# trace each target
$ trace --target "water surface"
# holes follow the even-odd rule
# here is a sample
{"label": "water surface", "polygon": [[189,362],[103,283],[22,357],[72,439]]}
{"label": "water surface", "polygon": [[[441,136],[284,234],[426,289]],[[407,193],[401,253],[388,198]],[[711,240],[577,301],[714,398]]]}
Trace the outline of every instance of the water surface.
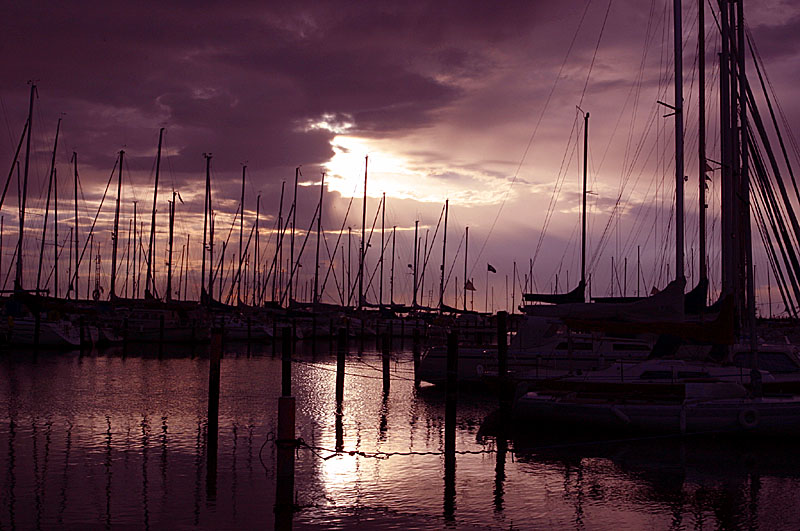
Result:
{"label": "water surface", "polygon": [[[667,438],[598,443],[590,437],[568,438],[543,426],[500,442],[478,434],[483,421],[497,407],[494,396],[462,391],[459,395],[456,437],[458,451],[475,452],[456,456],[455,472],[445,479],[444,438],[444,392],[433,388],[414,388],[412,354],[400,348],[392,354],[390,392],[383,395],[380,354],[370,351],[348,354],[343,408],[338,427],[335,397],[335,358],[323,344],[314,355],[302,344],[293,364],[293,392],[297,400],[297,434],[310,445],[325,449],[297,451],[294,528],[381,529],[533,529],[556,528],[595,529],[681,529],[800,528],[800,463],[793,441],[762,442]],[[0,354],[0,529],[67,528],[164,528],[268,529],[274,526],[277,402],[280,391],[280,361],[268,346],[248,353],[245,346],[226,346],[222,366],[216,483],[207,471],[207,398],[209,361],[207,352],[175,349],[130,348],[85,354],[14,352]],[[381,459],[349,452],[419,452],[424,455],[398,455]],[[333,453],[339,441],[345,452]]]}

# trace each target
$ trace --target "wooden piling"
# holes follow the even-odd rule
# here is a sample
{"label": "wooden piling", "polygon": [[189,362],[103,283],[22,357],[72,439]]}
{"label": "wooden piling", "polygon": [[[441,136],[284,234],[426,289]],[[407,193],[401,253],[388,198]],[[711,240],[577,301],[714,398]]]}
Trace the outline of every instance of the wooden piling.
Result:
{"label": "wooden piling", "polygon": [[292,346],[291,329],[287,326],[282,329],[282,394],[278,402],[278,433],[276,442],[277,450],[276,495],[274,510],[275,514],[275,530],[291,530],[294,510],[294,458],[296,446],[295,429],[295,420],[296,408],[295,399],[291,394],[291,362]]}
{"label": "wooden piling", "polygon": [[498,377],[499,399],[502,413],[507,413],[510,409],[511,404],[510,399],[508,375],[508,355],[507,332],[507,322],[508,314],[504,310],[497,313],[497,341],[498,363]]}
{"label": "wooden piling", "polygon": [[209,498],[213,499],[216,495],[218,440],[219,399],[220,391],[220,377],[222,346],[221,330],[213,329],[209,353],[210,362],[209,367],[208,401],[207,424],[207,470],[206,487]]}
{"label": "wooden piling", "polygon": [[281,396],[278,401],[278,436],[276,441],[277,451],[276,494],[274,510],[275,516],[275,530],[292,530],[292,524],[294,508],[294,458],[296,445],[295,432],[295,415],[296,409],[295,398],[291,396]]}
{"label": "wooden piling", "polygon": [[416,387],[419,387],[420,383],[419,370],[420,361],[421,357],[421,348],[419,334],[419,330],[416,328],[414,328],[413,333],[413,345],[412,349],[413,353],[414,382]]}
{"label": "wooden piling", "polygon": [[282,396],[291,396],[291,367],[292,345],[293,342],[291,337],[292,331],[288,326],[282,328]]}
{"label": "wooden piling", "polygon": [[444,462],[445,467],[444,476],[445,481],[444,492],[444,518],[449,521],[454,520],[456,492],[455,483],[456,459],[456,420],[458,373],[458,334],[454,331],[450,331],[447,338],[447,372],[446,389]]}
{"label": "wooden piling", "polygon": [[340,328],[338,332],[337,349],[337,360],[336,383],[336,393],[337,411],[341,408],[343,400],[345,369],[345,361],[347,349],[347,333],[344,328]]}

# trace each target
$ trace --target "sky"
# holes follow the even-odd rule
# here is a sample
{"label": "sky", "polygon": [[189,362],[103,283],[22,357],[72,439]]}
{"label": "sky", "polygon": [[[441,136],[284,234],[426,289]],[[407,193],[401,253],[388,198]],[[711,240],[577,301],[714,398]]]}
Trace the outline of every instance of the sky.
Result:
{"label": "sky", "polygon": [[[342,226],[353,228],[351,259],[357,268],[365,159],[368,155],[367,232],[385,192],[387,234],[396,226],[395,300],[409,302],[414,222],[420,221],[420,238],[430,238],[424,302],[437,303],[443,227],[437,227],[445,199],[449,199],[446,303],[460,305],[464,276],[464,228],[470,228],[467,276],[475,282],[474,308],[507,308],[506,281],[518,299],[533,261],[535,291],[570,290],[579,278],[583,111],[590,112],[588,270],[595,296],[663,287],[674,273],[672,206],[674,200],[673,123],[656,101],[673,102],[672,2],[592,1],[554,2],[260,2],[80,2],[75,5],[11,1],[3,5],[0,160],[9,169],[27,114],[30,79],[37,82],[25,244],[26,284],[34,283],[56,120],[62,119],[55,169],[59,190],[59,245],[68,256],[65,239],[72,224],[72,151],[78,152],[80,181],[79,230],[82,247],[120,149],[125,151],[119,254],[129,277],[133,252],[125,249],[136,200],[138,220],[149,221],[159,128],[165,128],[157,219],[157,284],[163,293],[168,203],[173,189],[181,195],[176,208],[175,268],[190,233],[189,298],[198,293],[205,162],[202,154],[211,152],[217,261],[240,204],[242,165],[246,165],[245,238],[255,220],[259,193],[261,268],[269,269],[275,241],[264,243],[276,225],[282,184],[285,180],[284,214],[292,200],[295,168],[300,167],[297,207],[298,250],[318,206],[320,177],[325,172],[322,221],[331,255]],[[746,2],[746,20],[788,123],[798,124],[794,79],[800,63],[800,6],[788,1]],[[697,3],[683,2],[686,127],[687,275],[696,279],[697,213]],[[717,34],[707,5],[709,158],[718,159],[715,119]],[[96,222],[103,282],[107,296],[116,178]],[[16,178],[2,207],[5,228],[0,280],[5,282],[17,235]],[[303,251],[298,277],[301,291],[313,279],[315,234]],[[381,248],[379,216],[365,263],[369,275],[376,268]],[[339,253],[323,300],[339,302],[336,286],[344,278]],[[388,301],[391,245],[387,236],[383,301]],[[225,268],[238,249],[238,227],[229,238]],[[718,189],[712,181],[709,217],[719,216]],[[43,270],[53,269],[52,226]],[[376,272],[366,296],[374,302],[380,297]],[[86,287],[88,259],[83,258],[81,296]],[[486,290],[487,262],[497,269]],[[710,267],[718,267],[718,251],[710,249]],[[62,295],[67,276],[63,259],[60,274]],[[323,245],[322,272],[330,262]]]}

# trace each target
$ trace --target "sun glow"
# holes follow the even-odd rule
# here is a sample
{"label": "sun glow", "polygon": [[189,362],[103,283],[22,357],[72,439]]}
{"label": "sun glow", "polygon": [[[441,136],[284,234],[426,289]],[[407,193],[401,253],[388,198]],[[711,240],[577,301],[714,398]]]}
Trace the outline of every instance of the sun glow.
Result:
{"label": "sun glow", "polygon": [[338,192],[344,197],[362,197],[364,192],[365,159],[368,155],[368,172],[367,195],[372,198],[379,198],[384,192],[390,198],[440,203],[447,198],[465,204],[487,204],[497,202],[504,191],[504,180],[473,170],[451,170],[443,164],[418,162],[406,156],[396,154],[392,148],[383,141],[337,134],[330,143],[335,154],[326,165],[328,190]]}

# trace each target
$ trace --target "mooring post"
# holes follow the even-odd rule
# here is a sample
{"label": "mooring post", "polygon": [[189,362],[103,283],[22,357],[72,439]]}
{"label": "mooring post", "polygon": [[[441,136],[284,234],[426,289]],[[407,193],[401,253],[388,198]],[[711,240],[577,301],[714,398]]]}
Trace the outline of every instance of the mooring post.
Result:
{"label": "mooring post", "polygon": [[413,356],[414,380],[415,387],[419,387],[420,383],[419,370],[420,361],[421,357],[421,352],[420,337],[419,330],[415,327],[413,330],[413,348],[412,346]]}
{"label": "mooring post", "polygon": [[390,389],[390,339],[388,334],[382,334],[382,365],[383,387],[383,391],[384,395],[388,394]]}
{"label": "mooring post", "polygon": [[281,351],[282,367],[282,388],[282,396],[291,396],[291,367],[292,345],[292,330],[288,327],[284,327],[282,330],[282,347]]}
{"label": "mooring post", "polygon": [[344,328],[340,328],[338,332],[336,384],[336,394],[337,410],[340,408],[343,401],[344,386],[345,368],[345,361],[347,349],[347,333]]}
{"label": "mooring post", "polygon": [[206,486],[209,499],[214,499],[216,495],[218,440],[218,428],[221,360],[222,350],[222,336],[221,331],[215,327],[212,331],[209,355],[210,360],[209,369],[207,438],[207,471]]}
{"label": "mooring post", "polygon": [[336,451],[340,453],[343,449],[343,401],[345,373],[345,362],[347,350],[347,331],[343,328],[338,329],[337,346],[337,361],[336,384],[336,410],[335,423]]}
{"label": "mooring post", "polygon": [[279,399],[278,406],[278,432],[276,442],[277,450],[276,499],[274,509],[276,530],[291,530],[294,510],[294,458],[296,445],[295,430],[295,400],[291,393],[291,364],[292,344],[291,329],[287,326],[282,329],[282,395]]}
{"label": "mooring post", "polygon": [[296,318],[291,318],[291,340],[290,344],[292,353],[294,353],[296,348],[296,342],[298,338],[297,331],[297,325]]}
{"label": "mooring post", "polygon": [[444,446],[445,456],[444,516],[446,520],[453,520],[455,511],[455,504],[456,490],[455,485],[456,453],[456,420],[458,373],[458,334],[454,331],[450,331],[447,338],[447,370],[445,416],[445,442]]}
{"label": "mooring post", "polygon": [[507,332],[507,322],[508,314],[504,310],[497,313],[497,341],[498,363],[498,374],[499,400],[501,409],[501,413],[505,416],[510,409],[510,399],[508,375],[508,355]]}

